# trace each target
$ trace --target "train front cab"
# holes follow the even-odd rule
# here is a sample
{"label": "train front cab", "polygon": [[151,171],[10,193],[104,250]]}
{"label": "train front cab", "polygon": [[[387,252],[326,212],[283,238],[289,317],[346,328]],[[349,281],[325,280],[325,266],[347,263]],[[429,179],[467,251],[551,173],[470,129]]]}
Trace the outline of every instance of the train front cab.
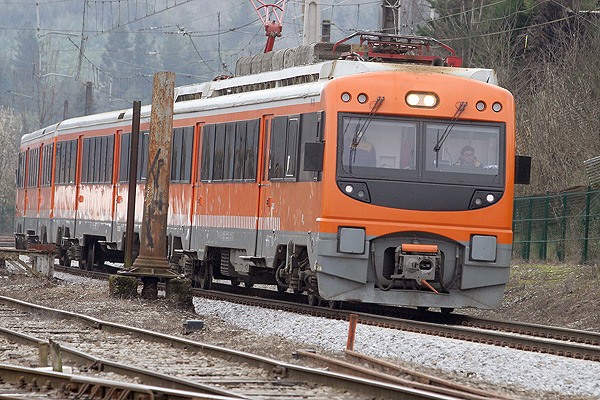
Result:
{"label": "train front cab", "polygon": [[[504,89],[467,78],[431,73],[396,72],[367,73],[357,77],[336,79],[328,84],[324,94],[327,114],[323,179],[323,212],[319,222],[319,236],[309,247],[312,268],[318,275],[319,295],[325,299],[452,309],[459,307],[495,308],[501,304],[504,288],[508,281],[512,244],[512,220],[514,165],[514,105],[512,95]],[[469,167],[460,165],[461,153],[476,154],[477,166]]]}

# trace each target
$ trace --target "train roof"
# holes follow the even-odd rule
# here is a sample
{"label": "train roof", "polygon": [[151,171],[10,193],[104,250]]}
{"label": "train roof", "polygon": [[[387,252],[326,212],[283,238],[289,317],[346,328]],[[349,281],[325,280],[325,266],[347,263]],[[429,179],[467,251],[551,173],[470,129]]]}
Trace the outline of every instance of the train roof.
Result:
{"label": "train roof", "polygon": [[[444,74],[472,79],[494,85],[498,84],[495,72],[491,69],[475,68],[460,68],[428,65],[387,63],[347,60],[329,60],[320,63],[291,67],[280,70],[264,72],[178,87],[174,91],[174,114],[180,114],[213,109],[289,100],[319,96],[327,82],[337,78],[371,72],[390,71],[404,71],[416,73],[427,73]],[[132,119],[132,109],[125,109],[69,119],[25,135],[21,138],[21,143],[28,143],[44,137],[71,133],[75,130],[109,125],[122,126],[124,122]],[[142,107],[141,117],[144,123],[150,119],[151,105]]]}

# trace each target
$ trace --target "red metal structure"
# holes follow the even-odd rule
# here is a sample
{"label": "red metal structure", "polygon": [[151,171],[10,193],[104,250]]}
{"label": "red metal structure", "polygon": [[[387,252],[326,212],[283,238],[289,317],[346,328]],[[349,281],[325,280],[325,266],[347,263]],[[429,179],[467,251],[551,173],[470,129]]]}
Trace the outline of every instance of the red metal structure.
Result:
{"label": "red metal structure", "polygon": [[[265,27],[266,35],[268,38],[264,52],[267,53],[273,50],[275,38],[281,36],[282,26],[282,22],[285,4],[285,0],[280,0],[274,3],[266,3],[261,0],[250,0]],[[260,13],[264,8],[264,16]],[[270,15],[272,14],[274,19],[271,21]]]}
{"label": "red metal structure", "polygon": [[[434,64],[439,63],[451,67],[461,67],[462,59],[456,55],[453,49],[435,39],[428,37],[408,35],[396,35],[377,32],[358,31],[336,43],[333,49],[334,52],[339,45],[349,40],[358,36],[360,40],[360,44],[356,46],[352,54],[347,54],[347,56],[357,55],[368,61],[405,62],[420,64]],[[443,58],[432,54],[433,47],[439,48],[445,51],[452,54]]]}

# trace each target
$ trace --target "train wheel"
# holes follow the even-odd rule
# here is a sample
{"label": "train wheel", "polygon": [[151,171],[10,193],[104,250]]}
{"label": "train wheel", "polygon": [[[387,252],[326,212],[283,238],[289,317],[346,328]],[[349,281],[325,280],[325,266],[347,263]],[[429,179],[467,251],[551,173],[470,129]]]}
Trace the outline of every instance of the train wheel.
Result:
{"label": "train wheel", "polygon": [[64,255],[61,259],[62,263],[63,264],[58,263],[61,265],[66,266],[64,267],[70,268],[71,266],[71,260],[67,254],[66,251]]}
{"label": "train wheel", "polygon": [[320,304],[320,300],[318,296],[318,295],[309,292],[307,295],[308,300],[308,304],[311,306],[319,306]]}
{"label": "train wheel", "polygon": [[89,271],[93,271],[94,269],[95,255],[96,244],[95,242],[89,246],[85,265],[85,269]]}
{"label": "train wheel", "polygon": [[287,292],[288,287],[286,286],[282,286],[278,284],[277,287],[278,294],[279,293],[283,293]]}
{"label": "train wheel", "polygon": [[212,284],[212,271],[210,267],[202,263],[199,268],[200,271],[199,276],[200,288],[207,290],[211,288]]}
{"label": "train wheel", "polygon": [[329,300],[328,303],[328,307],[331,309],[340,309],[342,305],[342,301],[338,300]]}
{"label": "train wheel", "polygon": [[244,286],[246,289],[250,289],[252,288],[254,284],[253,283],[250,279],[247,279],[243,281]]}

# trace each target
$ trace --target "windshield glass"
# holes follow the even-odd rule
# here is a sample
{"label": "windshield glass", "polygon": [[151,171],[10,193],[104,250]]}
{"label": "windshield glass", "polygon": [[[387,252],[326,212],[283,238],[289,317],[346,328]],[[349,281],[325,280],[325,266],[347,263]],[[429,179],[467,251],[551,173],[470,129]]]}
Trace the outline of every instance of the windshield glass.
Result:
{"label": "windshield glass", "polygon": [[484,126],[472,124],[466,125],[458,124],[454,125],[449,135],[437,153],[434,148],[440,137],[448,126],[444,123],[427,123],[426,128],[426,171],[451,172],[464,174],[497,175],[499,167],[499,145],[500,131],[498,126]]}
{"label": "windshield glass", "polygon": [[378,117],[370,119],[363,116],[349,116],[342,119],[341,127],[342,133],[341,137],[342,145],[341,163],[344,171],[349,174],[355,174],[375,176],[393,176],[397,170],[416,171],[416,139],[417,125],[413,122],[406,122]]}
{"label": "windshield glass", "polygon": [[338,122],[338,176],[350,178],[455,184],[503,186],[504,182],[505,133],[503,123],[465,122],[455,123],[438,151],[433,150],[448,127],[449,121],[420,119],[411,120],[403,118],[376,115],[371,118],[367,115],[341,113]]}

